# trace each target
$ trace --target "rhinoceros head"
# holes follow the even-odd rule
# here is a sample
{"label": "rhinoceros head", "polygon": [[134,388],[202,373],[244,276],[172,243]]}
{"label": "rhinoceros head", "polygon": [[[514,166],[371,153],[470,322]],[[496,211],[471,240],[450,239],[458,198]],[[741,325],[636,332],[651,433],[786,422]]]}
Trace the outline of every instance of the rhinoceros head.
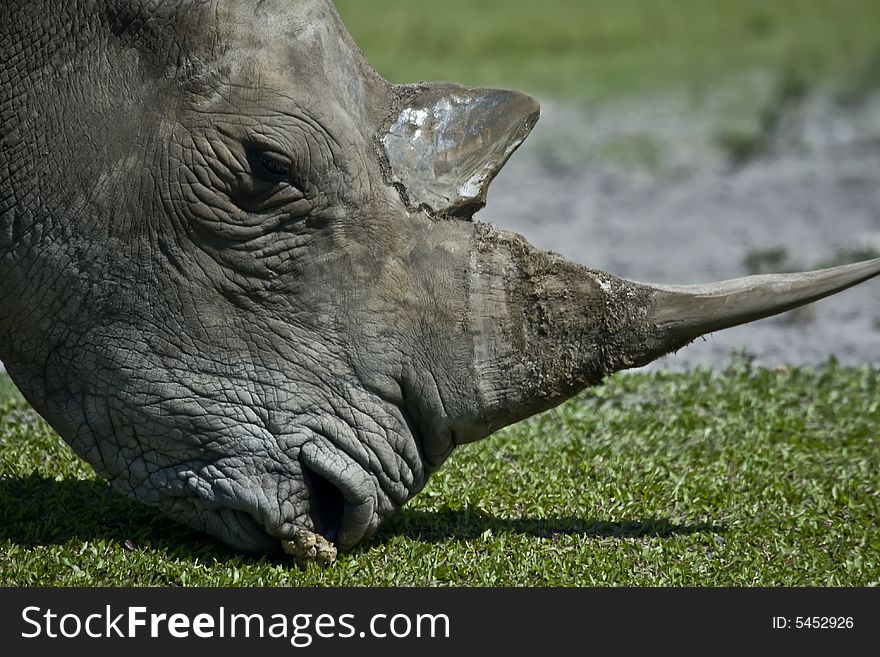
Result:
{"label": "rhinoceros head", "polygon": [[880,273],[878,261],[814,274],[755,279],[688,289],[635,284],[536,250],[520,237],[470,220],[485,203],[488,185],[538,120],[538,104],[525,94],[440,84],[391,85],[372,71],[327,0],[7,0],[0,11],[0,304],[0,356],[25,396],[69,443],[120,491],[245,552],[287,551],[300,559],[331,560],[336,550],[353,548],[418,492],[455,447],[557,404],[614,371],[646,364],[705,333],[793,308]]}

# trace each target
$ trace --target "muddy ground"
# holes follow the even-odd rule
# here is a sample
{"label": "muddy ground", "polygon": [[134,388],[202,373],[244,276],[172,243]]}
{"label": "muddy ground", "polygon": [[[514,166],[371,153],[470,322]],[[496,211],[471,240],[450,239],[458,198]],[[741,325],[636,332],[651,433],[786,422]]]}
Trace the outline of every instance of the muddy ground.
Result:
{"label": "muddy ground", "polygon": [[[557,252],[586,265],[636,280],[664,283],[704,282],[797,268],[811,269],[880,254],[880,95],[847,100],[819,94],[793,100],[770,90],[765,101],[749,104],[758,110],[739,111],[735,98],[719,96],[713,99],[665,98],[619,103],[594,112],[547,104],[538,127],[493,185],[489,205],[478,218],[518,231],[540,247]],[[738,351],[762,365],[825,363],[832,354],[845,364],[880,364],[880,279],[791,314],[714,335],[651,367],[680,369],[698,366],[724,367]]]}

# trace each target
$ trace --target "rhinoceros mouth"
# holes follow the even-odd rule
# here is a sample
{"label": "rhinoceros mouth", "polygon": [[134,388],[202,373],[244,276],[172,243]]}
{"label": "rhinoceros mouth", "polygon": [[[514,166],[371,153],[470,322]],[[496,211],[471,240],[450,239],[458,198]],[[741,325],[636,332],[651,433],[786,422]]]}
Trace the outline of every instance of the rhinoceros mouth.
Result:
{"label": "rhinoceros mouth", "polygon": [[329,542],[337,545],[342,531],[346,505],[345,495],[338,487],[319,472],[309,467],[307,463],[301,463],[303,476],[309,499],[309,516],[315,532],[325,537]]}
{"label": "rhinoceros mouth", "polygon": [[375,479],[359,465],[344,456],[338,451],[318,442],[309,442],[300,450],[299,461],[308,495],[308,516],[312,525],[311,529],[341,550],[351,549],[374,532],[378,525],[377,509],[378,503]]}

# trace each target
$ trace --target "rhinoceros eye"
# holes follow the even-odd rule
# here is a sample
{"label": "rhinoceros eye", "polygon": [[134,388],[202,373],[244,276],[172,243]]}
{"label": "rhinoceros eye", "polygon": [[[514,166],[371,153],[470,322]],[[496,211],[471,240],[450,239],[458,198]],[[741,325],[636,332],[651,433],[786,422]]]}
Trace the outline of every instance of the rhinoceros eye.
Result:
{"label": "rhinoceros eye", "polygon": [[274,183],[283,182],[291,182],[292,165],[289,159],[282,155],[273,151],[259,150],[249,152],[249,159],[253,175],[257,178],[266,182]]}

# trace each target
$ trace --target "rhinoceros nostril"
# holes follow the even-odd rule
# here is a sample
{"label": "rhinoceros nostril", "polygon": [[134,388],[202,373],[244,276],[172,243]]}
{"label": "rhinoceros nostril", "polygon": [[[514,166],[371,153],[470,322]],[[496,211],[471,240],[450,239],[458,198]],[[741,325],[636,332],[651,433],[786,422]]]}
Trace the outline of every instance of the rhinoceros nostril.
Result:
{"label": "rhinoceros nostril", "polygon": [[302,470],[306,486],[309,493],[309,512],[315,532],[323,536],[332,543],[337,543],[341,532],[345,508],[345,499],[343,493],[336,486],[306,464],[301,462]]}

